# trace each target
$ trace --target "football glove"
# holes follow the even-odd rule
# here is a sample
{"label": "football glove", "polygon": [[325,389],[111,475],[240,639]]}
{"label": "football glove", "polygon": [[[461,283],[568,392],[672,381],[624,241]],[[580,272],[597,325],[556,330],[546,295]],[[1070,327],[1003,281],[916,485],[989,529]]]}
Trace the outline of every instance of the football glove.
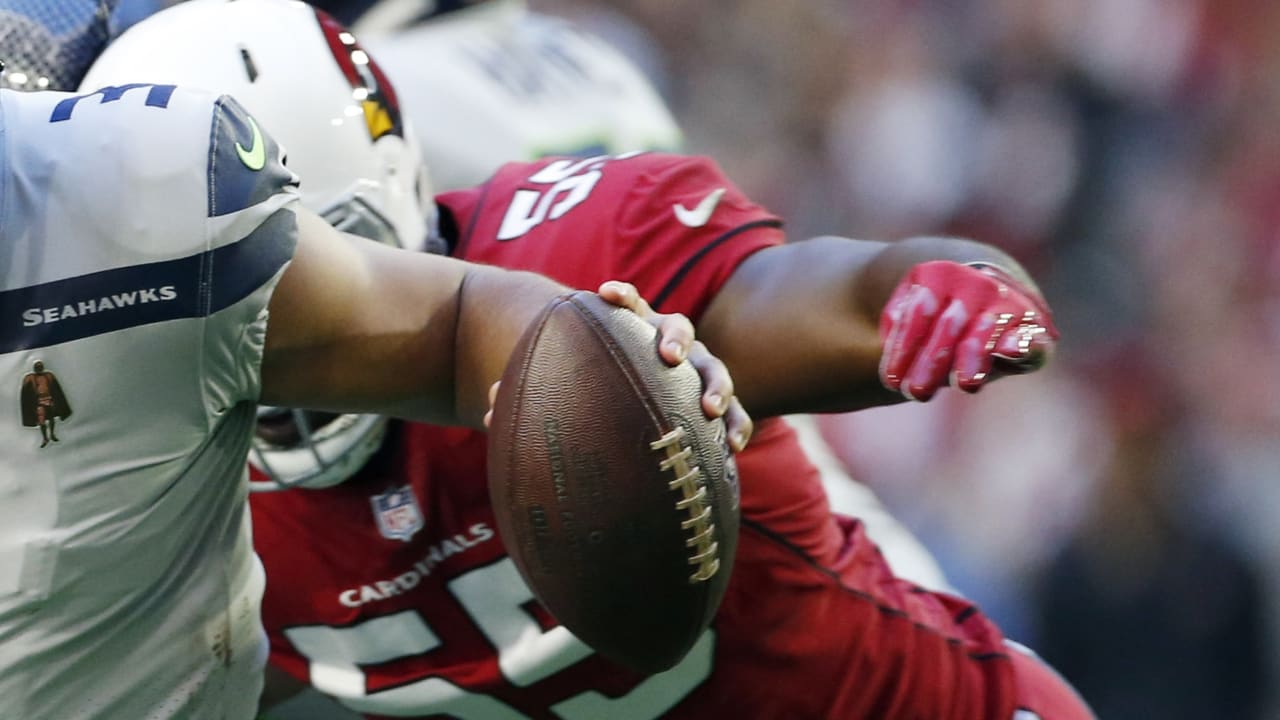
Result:
{"label": "football glove", "polygon": [[1037,289],[1015,278],[1010,272],[992,264],[931,261],[916,265],[897,286],[882,312],[878,329],[883,347],[879,371],[884,386],[913,400],[927,401],[945,384],[973,393],[995,377],[1034,371],[1045,364],[1059,336],[1047,305]]}

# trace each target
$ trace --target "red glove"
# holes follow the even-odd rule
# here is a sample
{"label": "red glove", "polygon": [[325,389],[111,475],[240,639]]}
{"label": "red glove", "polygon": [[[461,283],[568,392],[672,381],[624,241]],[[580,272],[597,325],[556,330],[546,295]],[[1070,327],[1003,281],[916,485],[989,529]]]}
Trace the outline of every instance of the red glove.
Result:
{"label": "red glove", "polygon": [[931,261],[915,266],[897,286],[881,314],[879,330],[883,348],[879,373],[884,386],[914,400],[928,400],[946,383],[970,393],[976,392],[988,381],[998,376],[1034,371],[1043,365],[1059,336],[1049,309],[1040,294],[999,267],[980,263],[964,264],[947,261]]}

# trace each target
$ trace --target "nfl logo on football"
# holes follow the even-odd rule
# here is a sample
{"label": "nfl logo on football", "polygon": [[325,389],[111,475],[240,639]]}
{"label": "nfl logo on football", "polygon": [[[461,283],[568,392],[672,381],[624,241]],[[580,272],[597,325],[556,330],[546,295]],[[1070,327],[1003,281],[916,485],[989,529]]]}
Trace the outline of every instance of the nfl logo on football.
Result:
{"label": "nfl logo on football", "polygon": [[408,542],[414,534],[424,527],[424,519],[414,495],[408,487],[400,487],[371,498],[374,514],[380,533],[386,538]]}

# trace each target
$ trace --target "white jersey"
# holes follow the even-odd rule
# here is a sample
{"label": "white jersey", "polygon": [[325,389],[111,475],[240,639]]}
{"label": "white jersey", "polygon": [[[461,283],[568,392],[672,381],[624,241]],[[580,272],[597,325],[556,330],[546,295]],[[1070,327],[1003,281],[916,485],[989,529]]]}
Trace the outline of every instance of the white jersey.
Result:
{"label": "white jersey", "polygon": [[549,155],[601,155],[637,150],[678,150],[682,143],[681,131],[652,85],[628,59],[600,39],[560,19],[529,12],[521,1],[483,3],[386,37],[364,32],[359,36],[395,85],[401,104],[416,133],[437,192],[480,185],[504,162],[530,160]]}
{"label": "white jersey", "polygon": [[0,93],[0,449],[0,717],[27,720],[144,720],[155,718],[238,720],[254,716],[266,648],[258,617],[264,577],[250,546],[244,460],[254,422],[268,299],[296,244],[296,178],[280,164],[280,151],[233,100],[162,85],[130,85],[85,95]]}
{"label": "white jersey", "polygon": [[813,415],[791,415],[784,418],[794,430],[806,456],[818,468],[832,511],[860,519],[868,535],[876,544],[896,577],[907,580],[930,590],[958,594],[946,578],[942,568],[930,552],[912,532],[893,516],[870,487],[853,479],[845,469],[822,436]]}

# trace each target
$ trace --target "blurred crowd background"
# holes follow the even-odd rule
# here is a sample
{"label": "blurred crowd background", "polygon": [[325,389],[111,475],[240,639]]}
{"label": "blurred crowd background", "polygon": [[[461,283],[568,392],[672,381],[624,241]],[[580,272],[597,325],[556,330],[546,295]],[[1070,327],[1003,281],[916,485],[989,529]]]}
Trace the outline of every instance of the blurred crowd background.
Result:
{"label": "blurred crowd background", "polygon": [[872,486],[938,557],[955,586],[1064,671],[1104,719],[1279,718],[1280,578],[1280,100],[1280,3],[1258,0],[744,0],[717,2],[533,0],[533,7],[573,18],[622,47],[653,76],[687,131],[688,150],[713,155],[748,193],[787,218],[792,238],[831,233],[882,240],[920,234],[960,234],[995,243],[1022,261],[1042,281],[1064,338],[1052,367],[1034,380],[997,383],[972,400],[947,393],[932,402],[823,418],[823,432],[855,476]]}

